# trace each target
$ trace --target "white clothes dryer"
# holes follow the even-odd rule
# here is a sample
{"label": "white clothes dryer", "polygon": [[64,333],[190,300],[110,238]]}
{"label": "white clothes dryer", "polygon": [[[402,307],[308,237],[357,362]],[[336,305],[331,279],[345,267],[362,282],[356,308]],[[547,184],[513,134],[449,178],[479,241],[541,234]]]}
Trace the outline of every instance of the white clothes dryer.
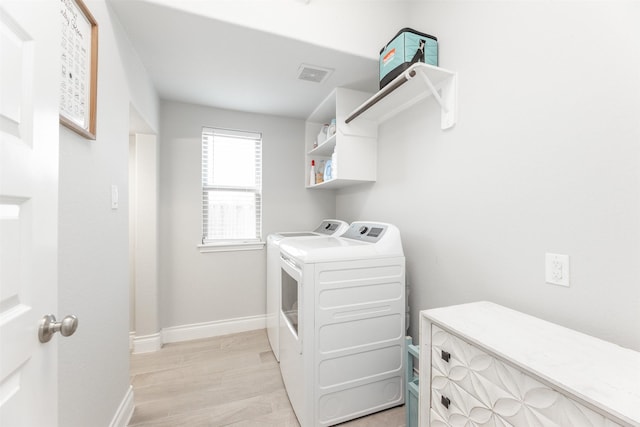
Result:
{"label": "white clothes dryer", "polygon": [[280,368],[288,396],[301,426],[331,426],[404,403],[405,271],[405,260],[399,230],[391,224],[367,222],[354,222],[344,234],[338,237],[284,240],[280,245],[281,255]]}
{"label": "white clothes dryer", "polygon": [[315,230],[306,232],[278,232],[269,235],[267,239],[267,270],[266,311],[266,321],[268,338],[275,357],[279,361],[279,341],[280,286],[281,278],[280,257],[280,244],[284,239],[297,238],[310,238],[342,235],[347,229],[349,224],[343,221],[334,219],[324,219]]}

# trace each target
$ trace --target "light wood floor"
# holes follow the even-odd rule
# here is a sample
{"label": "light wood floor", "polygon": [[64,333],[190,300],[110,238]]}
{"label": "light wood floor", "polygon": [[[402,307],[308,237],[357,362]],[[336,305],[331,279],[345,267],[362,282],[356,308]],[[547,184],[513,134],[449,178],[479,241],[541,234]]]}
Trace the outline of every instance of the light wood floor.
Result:
{"label": "light wood floor", "polygon": [[[190,426],[250,426],[299,427],[285,390],[276,360],[270,349],[265,329],[237,334],[166,345],[158,352],[135,355],[131,355],[131,373],[135,404],[135,410],[129,426],[135,427],[148,426],[169,427]],[[342,424],[341,427],[399,427],[405,425],[405,408],[401,406]]]}

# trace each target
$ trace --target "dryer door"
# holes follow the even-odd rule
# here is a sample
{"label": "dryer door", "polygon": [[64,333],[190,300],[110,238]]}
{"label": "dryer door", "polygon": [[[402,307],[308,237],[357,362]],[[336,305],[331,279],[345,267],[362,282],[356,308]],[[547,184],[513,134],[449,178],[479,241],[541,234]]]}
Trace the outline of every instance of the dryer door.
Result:
{"label": "dryer door", "polygon": [[283,319],[287,327],[286,329],[296,343],[298,352],[302,354],[302,329],[303,313],[302,270],[294,261],[287,257],[281,255],[281,267],[282,271],[281,278],[281,319]]}

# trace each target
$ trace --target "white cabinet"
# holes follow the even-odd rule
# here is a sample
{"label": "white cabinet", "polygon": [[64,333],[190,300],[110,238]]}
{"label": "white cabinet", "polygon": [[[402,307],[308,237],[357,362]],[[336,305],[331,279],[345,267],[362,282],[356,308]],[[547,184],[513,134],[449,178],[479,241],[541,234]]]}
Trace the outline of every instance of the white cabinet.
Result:
{"label": "white cabinet", "polygon": [[[426,98],[432,98],[439,104],[441,111],[441,129],[451,128],[457,122],[457,73],[448,70],[418,62],[410,67],[376,94],[372,94],[343,88],[336,88],[317,108],[307,119],[305,141],[306,155],[305,180],[307,188],[316,188],[331,189],[359,183],[375,181],[377,164],[377,128],[379,124],[400,113]],[[311,161],[324,172],[326,162],[331,159],[334,152],[337,165],[337,173],[333,170],[331,179],[318,183],[311,183],[310,174]],[[335,134],[318,141],[318,135],[324,124],[329,124],[335,118],[336,128]]]}
{"label": "white cabinet", "polygon": [[488,302],[474,303],[422,311],[420,317],[420,426],[476,425],[499,426],[640,426],[640,353],[592,337]]}
{"label": "white cabinet", "polygon": [[[376,180],[377,157],[377,124],[366,120],[356,123],[346,124],[345,120],[351,111],[372,95],[368,93],[344,88],[336,88],[316,109],[308,118],[306,122],[305,149],[305,182],[307,188],[331,189],[364,182],[371,182]],[[315,163],[317,168],[321,167],[323,171],[327,161],[331,160],[334,150],[337,167],[332,174],[332,179],[315,184],[310,182],[309,173],[312,159]],[[318,142],[317,137],[324,124],[330,124],[333,118],[336,122],[335,134]],[[314,143],[319,144],[314,149]]]}

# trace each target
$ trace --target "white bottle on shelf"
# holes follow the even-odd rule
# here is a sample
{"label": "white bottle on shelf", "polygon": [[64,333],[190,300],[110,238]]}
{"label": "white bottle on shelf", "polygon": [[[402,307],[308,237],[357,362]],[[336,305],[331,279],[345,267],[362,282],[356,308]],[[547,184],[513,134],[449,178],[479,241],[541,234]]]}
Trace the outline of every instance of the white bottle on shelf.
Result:
{"label": "white bottle on shelf", "polygon": [[313,160],[312,159],[311,163],[309,175],[309,185],[311,186],[316,184],[316,180],[315,161]]}
{"label": "white bottle on shelf", "polygon": [[327,137],[327,131],[329,127],[329,124],[324,123],[326,124],[323,124],[319,132],[315,143],[314,144],[314,148],[318,147],[320,145],[326,141]]}
{"label": "white bottle on shelf", "polygon": [[326,138],[327,140],[336,134],[337,127],[335,118],[333,118],[330,123],[327,129],[326,134]]}

